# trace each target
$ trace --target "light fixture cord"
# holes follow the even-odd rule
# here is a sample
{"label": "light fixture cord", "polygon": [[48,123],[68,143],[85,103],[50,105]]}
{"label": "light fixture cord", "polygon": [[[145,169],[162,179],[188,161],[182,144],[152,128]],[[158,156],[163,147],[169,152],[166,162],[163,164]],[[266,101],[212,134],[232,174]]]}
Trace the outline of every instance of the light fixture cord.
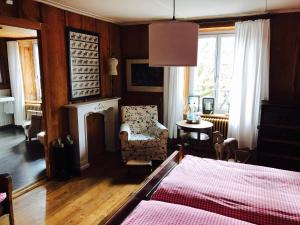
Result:
{"label": "light fixture cord", "polygon": [[173,20],[175,20],[175,0],[173,0]]}

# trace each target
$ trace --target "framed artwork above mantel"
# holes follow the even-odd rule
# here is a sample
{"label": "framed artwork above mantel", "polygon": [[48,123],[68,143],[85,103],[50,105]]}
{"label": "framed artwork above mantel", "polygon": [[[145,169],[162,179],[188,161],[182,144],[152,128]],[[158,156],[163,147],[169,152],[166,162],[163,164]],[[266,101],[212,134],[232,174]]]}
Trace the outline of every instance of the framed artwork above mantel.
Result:
{"label": "framed artwork above mantel", "polygon": [[69,83],[70,91],[69,97],[71,101],[75,100],[93,98],[91,97],[101,96],[100,83],[100,37],[98,33],[86,31],[69,27],[67,27],[66,30],[67,52],[68,52]]}
{"label": "framed artwork above mantel", "polygon": [[149,60],[147,59],[127,59],[126,62],[126,69],[127,87],[127,91],[132,92],[163,92],[163,82],[164,68],[162,67],[149,67]]}

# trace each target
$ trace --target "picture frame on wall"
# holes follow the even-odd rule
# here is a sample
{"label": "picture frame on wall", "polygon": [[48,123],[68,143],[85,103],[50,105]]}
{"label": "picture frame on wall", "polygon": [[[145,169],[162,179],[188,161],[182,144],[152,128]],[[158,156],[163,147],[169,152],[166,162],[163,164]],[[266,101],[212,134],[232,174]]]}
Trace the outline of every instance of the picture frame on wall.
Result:
{"label": "picture frame on wall", "polygon": [[67,27],[66,30],[67,52],[68,56],[69,84],[70,90],[69,95],[70,101],[90,98],[98,96],[101,96],[100,69],[100,37],[98,33],[86,31],[80,29],[76,29],[71,27]]}
{"label": "picture frame on wall", "polygon": [[164,68],[162,67],[149,67],[149,60],[147,59],[127,59],[126,62],[126,69],[127,87],[127,91],[132,92],[163,92],[163,84]]}

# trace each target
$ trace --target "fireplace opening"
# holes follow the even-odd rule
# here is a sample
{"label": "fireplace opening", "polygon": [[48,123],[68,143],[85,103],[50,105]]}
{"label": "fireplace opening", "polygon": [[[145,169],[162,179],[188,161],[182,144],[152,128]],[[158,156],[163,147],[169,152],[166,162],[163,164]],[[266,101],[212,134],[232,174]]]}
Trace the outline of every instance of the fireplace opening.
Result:
{"label": "fireplace opening", "polygon": [[86,130],[88,150],[88,158],[90,165],[92,165],[98,162],[101,158],[102,157],[103,159],[105,152],[105,130],[104,115],[100,113],[90,113],[86,118]]}

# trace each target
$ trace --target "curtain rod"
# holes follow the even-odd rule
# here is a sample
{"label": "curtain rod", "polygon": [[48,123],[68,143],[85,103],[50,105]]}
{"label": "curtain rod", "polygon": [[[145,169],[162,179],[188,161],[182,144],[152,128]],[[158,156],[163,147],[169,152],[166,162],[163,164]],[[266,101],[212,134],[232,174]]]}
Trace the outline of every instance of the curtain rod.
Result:
{"label": "curtain rod", "polygon": [[194,20],[194,22],[198,22],[196,23],[201,24],[225,23],[230,23],[230,22],[234,23],[240,21],[250,20],[263,19],[267,19],[271,18],[273,14],[269,13],[267,13],[265,14],[253,15],[243,16],[219,18],[207,19]]}

